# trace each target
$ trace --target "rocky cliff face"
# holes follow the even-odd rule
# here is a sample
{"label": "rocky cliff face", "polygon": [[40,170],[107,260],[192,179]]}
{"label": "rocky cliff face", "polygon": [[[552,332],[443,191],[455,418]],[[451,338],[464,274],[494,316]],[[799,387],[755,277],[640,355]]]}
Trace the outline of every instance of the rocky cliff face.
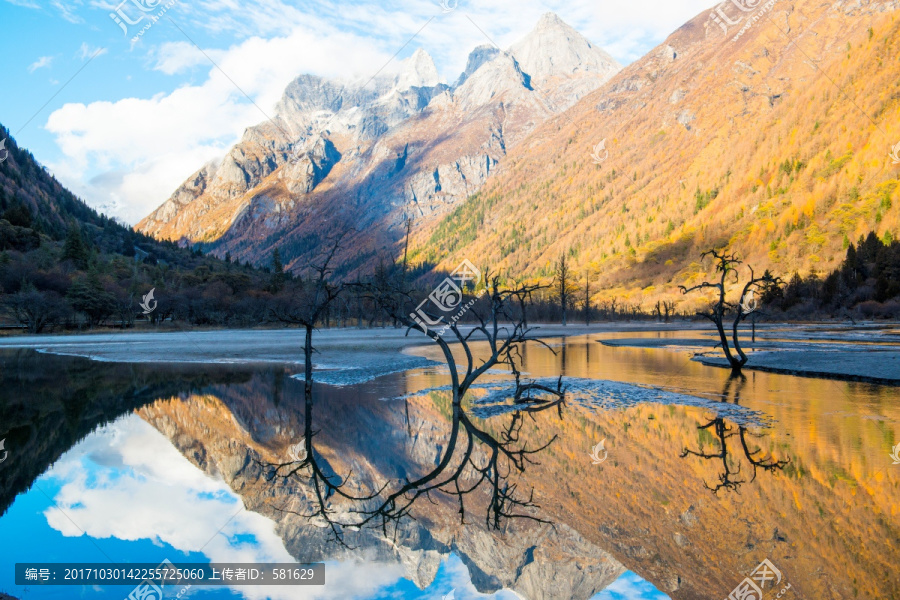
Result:
{"label": "rocky cliff face", "polygon": [[438,218],[482,186],[508,151],[544,120],[568,107],[612,77],[621,67],[608,55],[554,15],[547,14],[529,35],[504,52],[491,46],[478,46],[469,56],[466,68],[452,87],[441,83],[431,57],[421,49],[405,60],[395,77],[377,77],[369,82],[334,81],[308,75],[300,76],[287,87],[271,121],[248,129],[242,139],[225,157],[198,170],[159,208],[137,225],[139,230],[159,238],[208,243],[219,255],[229,250],[238,259],[265,263],[276,243],[288,260],[301,258],[316,237],[345,226],[364,233],[357,234],[375,248],[397,240],[402,220],[411,216],[420,225]]}

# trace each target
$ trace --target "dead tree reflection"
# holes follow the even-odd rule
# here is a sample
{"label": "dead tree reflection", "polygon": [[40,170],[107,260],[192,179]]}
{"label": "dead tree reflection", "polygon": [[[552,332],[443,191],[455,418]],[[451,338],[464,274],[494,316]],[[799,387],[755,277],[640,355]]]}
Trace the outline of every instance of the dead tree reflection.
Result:
{"label": "dead tree reflection", "polygon": [[[759,469],[770,472],[782,470],[791,460],[778,460],[764,452],[761,448],[751,450],[748,438],[763,438],[763,434],[754,434],[742,425],[728,425],[724,418],[718,416],[703,425],[698,425],[698,429],[711,431],[719,446],[718,452],[710,453],[703,452],[702,448],[696,452],[685,447],[680,455],[681,459],[691,455],[707,460],[721,461],[722,472],[718,477],[718,482],[714,487],[704,482],[705,487],[716,494],[722,489],[737,491],[742,484],[755,481]],[[730,401],[739,405],[741,393],[746,383],[746,376],[739,374],[730,376],[726,381],[722,394],[723,402]],[[729,447],[728,440],[735,437],[739,439],[741,452],[752,468],[752,475],[749,479],[741,479],[741,458],[735,458]]]}
{"label": "dead tree reflection", "polygon": [[[268,480],[300,480],[311,487],[313,510],[304,513],[283,508],[284,512],[325,523],[333,539],[345,546],[344,531],[377,527],[386,537],[395,536],[403,518],[411,518],[414,505],[423,498],[435,503],[434,493],[455,497],[461,522],[465,522],[469,509],[466,496],[486,487],[485,526],[499,530],[507,519],[523,519],[545,523],[536,513],[533,490],[523,491],[514,478],[536,463],[535,457],[555,442],[556,436],[533,447],[523,436],[523,425],[537,413],[555,409],[560,419],[565,401],[565,391],[561,376],[552,387],[523,377],[521,370],[523,348],[531,332],[519,307],[538,286],[523,286],[503,290],[494,276],[480,299],[472,302],[470,310],[477,323],[463,331],[454,321],[448,324],[442,333],[450,332],[446,340],[439,330],[421,326],[411,311],[422,305],[402,285],[403,279],[382,276],[365,287],[365,293],[386,315],[407,327],[407,334],[415,330],[421,331],[438,345],[450,370],[451,419],[449,438],[437,466],[418,477],[385,482],[380,488],[352,493],[347,490],[354,474],[342,477],[325,467],[314,443],[317,432],[313,428],[313,401],[311,374],[308,370],[305,398],[305,426],[301,452],[286,463],[266,464]],[[498,434],[493,434],[467,411],[463,402],[472,386],[490,370],[504,367],[512,374],[512,387],[508,397],[508,421]],[[486,343],[487,356],[477,361],[471,344],[476,341]],[[432,322],[440,320],[438,315],[428,314]],[[543,343],[530,338],[531,343]]]}

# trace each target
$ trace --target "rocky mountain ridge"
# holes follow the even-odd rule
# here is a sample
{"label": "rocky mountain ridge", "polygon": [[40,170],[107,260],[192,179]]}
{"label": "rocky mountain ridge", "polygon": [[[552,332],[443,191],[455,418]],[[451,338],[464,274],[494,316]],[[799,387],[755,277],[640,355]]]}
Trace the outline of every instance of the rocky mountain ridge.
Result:
{"label": "rocky mountain ridge", "polygon": [[541,122],[565,109],[615,75],[620,65],[553,14],[544,15],[532,32],[506,51],[483,45],[470,52],[465,69],[452,87],[441,83],[431,57],[420,48],[402,62],[398,75],[376,77],[362,85],[303,74],[290,84],[276,107],[274,120],[250,128],[222,160],[205,165],[176,190],[172,197],[137,226],[139,230],[159,238],[204,244],[218,254],[229,252],[237,259],[266,262],[276,244],[289,261],[299,259],[312,248],[323,231],[352,227],[369,247],[387,247],[399,238],[401,222],[410,217],[421,224],[439,217],[479,189],[510,150]]}

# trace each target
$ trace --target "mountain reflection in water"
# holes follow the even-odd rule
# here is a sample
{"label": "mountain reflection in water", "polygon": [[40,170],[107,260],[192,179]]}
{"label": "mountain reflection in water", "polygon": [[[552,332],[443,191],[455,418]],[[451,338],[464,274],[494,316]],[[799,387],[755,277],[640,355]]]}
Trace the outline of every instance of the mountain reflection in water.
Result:
{"label": "mountain reflection in water", "polygon": [[[683,353],[633,348],[606,348],[592,336],[559,341],[556,354],[529,344],[524,367],[532,377],[564,376],[652,384],[765,413],[775,421],[767,430],[716,417],[709,407],[646,403],[607,410],[574,401],[562,410],[521,415],[513,433],[517,445],[540,450],[522,472],[504,471],[505,481],[536,506],[526,508],[535,519],[504,519],[497,531],[486,517],[494,492],[491,485],[476,488],[465,496],[465,524],[460,523],[460,503],[454,495],[434,491],[416,500],[394,528],[343,532],[344,546],[320,520],[306,518],[312,489],[302,477],[267,479],[268,465],[294,462],[290,450],[313,433],[315,455],[325,478],[339,478],[348,494],[366,496],[388,484],[413,480],[433,470],[444,454],[453,423],[452,407],[446,392],[414,393],[446,382],[439,369],[386,376],[365,384],[345,387],[315,386],[312,408],[304,405],[303,384],[276,367],[122,365],[24,352],[4,353],[0,386],[0,436],[11,456],[1,465],[0,528],[6,560],[107,560],[93,544],[120,561],[151,561],[170,550],[172,560],[326,560],[329,565],[327,590],[286,590],[279,597],[440,597],[456,586],[458,599],[475,590],[512,598],[511,589],[526,598],[589,598],[616,582],[602,597],[663,598],[640,578],[674,598],[724,597],[765,558],[775,563],[799,598],[886,598],[900,596],[900,576],[893,567],[898,541],[898,472],[887,454],[898,435],[897,389],[751,372],[742,381],[729,381],[727,372],[689,362]],[[506,440],[514,412],[482,419],[468,414],[473,429],[496,440]],[[9,579],[0,579],[0,589],[24,598],[67,597],[69,588],[56,588],[56,595],[22,594]],[[609,458],[596,466],[588,453],[603,438]],[[72,548],[77,539],[84,554],[71,557],[51,548]],[[276,597],[275,593],[243,590],[244,598]],[[122,540],[145,543],[129,551]]]}

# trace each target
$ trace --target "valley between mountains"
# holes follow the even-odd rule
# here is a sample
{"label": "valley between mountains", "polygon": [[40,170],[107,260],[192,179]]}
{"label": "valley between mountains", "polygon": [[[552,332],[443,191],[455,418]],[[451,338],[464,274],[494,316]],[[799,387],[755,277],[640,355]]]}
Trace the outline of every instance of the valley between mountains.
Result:
{"label": "valley between mountains", "polygon": [[392,76],[379,76],[366,84],[302,75],[287,87],[272,120],[247,129],[242,140],[220,160],[203,166],[137,227],[140,232],[265,266],[277,247],[288,269],[300,272],[329,236],[350,230],[338,275],[349,276],[375,263],[401,260],[410,225],[408,256],[413,266],[450,270],[464,258],[517,278],[548,279],[559,256],[567,255],[578,280],[590,279],[597,295],[643,301],[678,295],[677,286],[699,281],[713,270],[698,254],[711,247],[728,247],[760,270],[767,267],[783,277],[833,269],[850,243],[872,230],[887,243],[898,233],[897,166],[889,153],[900,138],[898,123],[899,37],[894,3],[838,1],[829,5],[805,0],[724,7],[737,24],[724,29],[704,10],[642,58],[624,68],[554,14],[546,14],[528,35],[504,51],[488,43],[471,51],[465,70],[453,84],[442,83],[427,51],[418,48]]}

